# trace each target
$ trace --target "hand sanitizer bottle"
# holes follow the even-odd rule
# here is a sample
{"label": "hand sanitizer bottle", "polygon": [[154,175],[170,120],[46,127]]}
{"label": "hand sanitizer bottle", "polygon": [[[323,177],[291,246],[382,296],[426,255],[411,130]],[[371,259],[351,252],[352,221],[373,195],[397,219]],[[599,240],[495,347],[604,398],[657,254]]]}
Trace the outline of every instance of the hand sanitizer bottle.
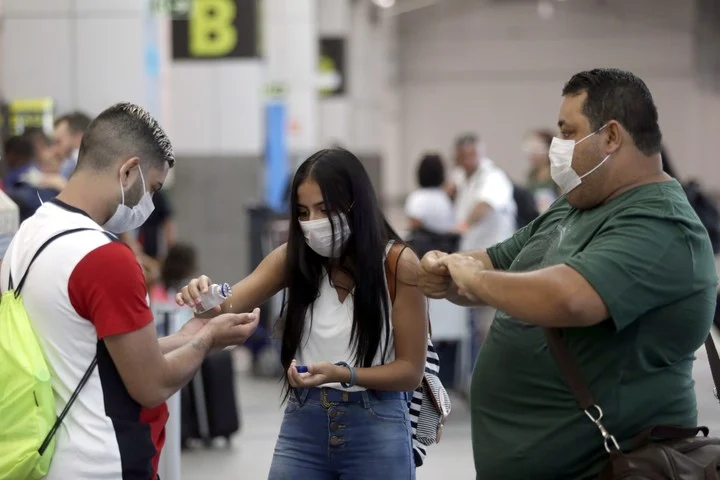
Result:
{"label": "hand sanitizer bottle", "polygon": [[201,314],[206,312],[223,303],[232,293],[230,285],[227,282],[222,284],[214,284],[210,286],[207,293],[202,294],[200,298],[201,302],[194,307],[194,312],[197,314]]}

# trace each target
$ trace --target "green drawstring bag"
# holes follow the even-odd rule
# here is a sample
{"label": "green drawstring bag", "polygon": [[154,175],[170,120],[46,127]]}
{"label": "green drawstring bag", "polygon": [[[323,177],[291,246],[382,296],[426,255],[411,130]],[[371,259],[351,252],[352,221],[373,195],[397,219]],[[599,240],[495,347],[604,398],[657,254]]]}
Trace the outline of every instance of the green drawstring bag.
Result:
{"label": "green drawstring bag", "polygon": [[[95,357],[61,414],[57,416],[49,366],[33,329],[22,300],[21,291],[27,275],[27,270],[15,289],[11,273],[9,280],[9,289],[0,296],[0,479],[27,480],[41,479],[47,475],[55,448],[54,436],[68,411],[92,373],[97,362]],[[60,232],[45,242],[34,255],[28,267],[28,271],[40,253],[54,240],[68,234],[93,229],[83,228]]]}

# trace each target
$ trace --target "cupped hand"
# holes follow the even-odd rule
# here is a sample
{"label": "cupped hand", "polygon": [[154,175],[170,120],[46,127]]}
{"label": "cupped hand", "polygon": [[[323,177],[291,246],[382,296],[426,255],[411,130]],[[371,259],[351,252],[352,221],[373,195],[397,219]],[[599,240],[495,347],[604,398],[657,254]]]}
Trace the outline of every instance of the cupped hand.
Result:
{"label": "cupped hand", "polygon": [[244,313],[236,314],[232,313],[222,314],[208,320],[206,326],[212,329],[213,348],[222,348],[230,346],[242,345],[254,332],[258,325],[260,314],[260,309],[256,308],[250,313]]}
{"label": "cupped hand", "polygon": [[308,371],[305,373],[299,373],[296,368],[296,361],[293,360],[287,372],[288,383],[295,388],[309,388],[316,387],[323,384],[330,383],[340,382],[342,377],[339,369],[343,368],[346,370],[346,367],[340,367],[325,361],[308,366]]}
{"label": "cupped hand", "polygon": [[179,334],[187,338],[191,338],[203,328],[210,320],[196,317],[189,320],[179,329],[178,334]]}
{"label": "cupped hand", "polygon": [[[176,303],[180,306],[187,306],[192,308],[201,303],[201,295],[207,293],[212,283],[209,277],[203,275],[194,279],[193,279],[176,294]],[[218,313],[222,311],[221,304],[211,309],[211,312]]]}

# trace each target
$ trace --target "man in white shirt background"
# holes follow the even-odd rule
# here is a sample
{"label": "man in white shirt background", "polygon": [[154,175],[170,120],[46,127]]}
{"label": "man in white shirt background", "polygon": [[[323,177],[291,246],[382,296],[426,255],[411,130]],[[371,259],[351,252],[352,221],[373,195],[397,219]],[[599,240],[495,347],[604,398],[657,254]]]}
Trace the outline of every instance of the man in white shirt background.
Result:
{"label": "man in white shirt background", "polygon": [[516,229],[516,217],[517,209],[513,196],[513,184],[505,172],[494,164],[484,153],[484,147],[477,136],[470,134],[459,137],[456,143],[457,167],[453,173],[451,180],[454,184],[456,217],[459,224],[458,229],[463,235],[460,251],[486,248],[512,236]]}
{"label": "man in white shirt background", "polygon": [[[508,175],[485,155],[484,146],[477,135],[465,134],[456,139],[456,167],[451,176],[449,190],[455,194],[455,211],[458,224],[457,230],[462,234],[459,251],[470,251],[484,249],[507,239],[515,233],[517,224],[517,207],[513,195],[514,187]],[[491,326],[496,311],[492,307],[482,306],[471,309],[471,325],[473,333],[472,350],[473,362],[481,343]]]}

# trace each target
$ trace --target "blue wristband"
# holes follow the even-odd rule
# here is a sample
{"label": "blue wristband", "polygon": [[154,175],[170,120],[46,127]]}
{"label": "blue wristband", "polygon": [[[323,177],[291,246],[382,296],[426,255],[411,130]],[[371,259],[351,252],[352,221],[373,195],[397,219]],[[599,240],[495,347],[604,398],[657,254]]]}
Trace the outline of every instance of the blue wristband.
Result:
{"label": "blue wristband", "polygon": [[340,362],[335,363],[336,366],[342,366],[348,368],[350,372],[350,383],[340,382],[342,387],[347,389],[352,387],[355,386],[356,380],[356,376],[355,369],[347,363],[342,361]]}

